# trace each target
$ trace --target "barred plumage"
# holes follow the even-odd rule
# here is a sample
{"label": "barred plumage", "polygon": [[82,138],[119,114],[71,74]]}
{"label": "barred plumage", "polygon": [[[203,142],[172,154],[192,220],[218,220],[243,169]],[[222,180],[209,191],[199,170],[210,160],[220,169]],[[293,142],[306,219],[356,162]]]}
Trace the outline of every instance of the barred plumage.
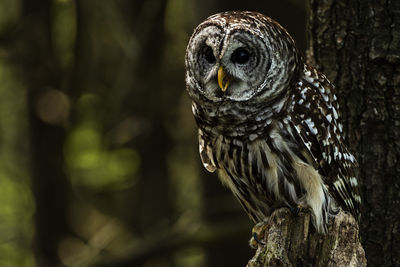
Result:
{"label": "barred plumage", "polygon": [[199,129],[200,156],[205,168],[211,172],[217,171],[222,182],[229,187],[254,222],[263,221],[276,208],[286,206],[293,208],[300,206],[310,209],[316,229],[322,233],[326,232],[329,215],[335,213],[339,207],[349,211],[358,219],[361,200],[358,189],[358,183],[354,171],[357,165],[356,160],[343,144],[342,131],[338,113],[339,108],[333,87],[326,77],[304,63],[295,46],[292,38],[281,26],[266,16],[252,12],[226,12],[212,16],[198,26],[190,39],[186,55],[186,80],[188,92],[193,101],[192,110]]}

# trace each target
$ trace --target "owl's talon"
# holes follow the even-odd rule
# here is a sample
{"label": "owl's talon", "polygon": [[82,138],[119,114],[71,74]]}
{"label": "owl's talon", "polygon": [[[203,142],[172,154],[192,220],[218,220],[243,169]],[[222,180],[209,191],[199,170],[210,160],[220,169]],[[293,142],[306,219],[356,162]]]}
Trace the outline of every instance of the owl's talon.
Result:
{"label": "owl's talon", "polygon": [[266,243],[262,240],[259,239],[257,234],[258,233],[254,232],[252,233],[252,237],[257,244],[260,245],[265,245]]}
{"label": "owl's talon", "polygon": [[304,209],[300,204],[295,208],[290,208],[290,209],[296,217],[297,216],[298,216],[301,211],[304,211]]}
{"label": "owl's talon", "polygon": [[252,236],[249,242],[250,247],[254,249],[257,249],[258,246],[263,246],[266,244],[264,240],[265,238],[265,233],[269,225],[268,226],[267,222],[260,222],[255,225],[252,230]]}

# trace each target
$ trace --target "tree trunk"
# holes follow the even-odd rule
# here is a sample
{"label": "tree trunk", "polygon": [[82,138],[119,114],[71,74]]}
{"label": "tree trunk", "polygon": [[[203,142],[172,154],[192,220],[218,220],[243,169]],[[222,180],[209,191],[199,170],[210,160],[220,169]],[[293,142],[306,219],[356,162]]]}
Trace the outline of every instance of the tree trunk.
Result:
{"label": "tree trunk", "polygon": [[268,227],[260,238],[265,242],[265,245],[259,245],[256,254],[248,263],[248,267],[269,266],[333,266],[366,266],[366,261],[364,251],[359,240],[359,227],[353,216],[348,213],[341,211],[335,218],[329,227],[329,231],[327,235],[323,235],[316,233],[313,227],[310,223],[310,213],[301,213],[296,217],[286,208],[282,208],[272,213],[267,223]]}
{"label": "tree trunk", "polygon": [[[360,232],[369,266],[400,266],[400,238],[398,234],[400,211],[397,207],[400,200],[400,196],[398,192],[400,172],[400,114],[400,1],[337,1],[329,0],[317,1],[311,0],[309,30],[310,38],[308,60],[330,79],[336,86],[349,147],[357,157],[360,167],[360,175],[363,204]],[[272,214],[265,235],[266,245],[259,247],[256,254],[247,266],[364,266],[366,262],[363,250],[358,240],[358,225],[350,215],[341,212],[335,219],[328,235],[324,237],[308,231],[308,215],[304,214],[295,219],[287,210],[279,210]]]}
{"label": "tree trunk", "polygon": [[51,29],[51,1],[24,1],[22,7],[23,23],[16,41],[11,58],[21,70],[22,81],[26,87],[29,109],[29,125],[31,170],[32,180],[32,188],[35,199],[36,208],[35,213],[35,235],[33,243],[37,266],[59,266],[58,245],[61,239],[69,233],[66,217],[66,212],[68,205],[70,184],[64,171],[63,147],[65,136],[65,131],[61,124],[61,118],[53,111],[55,106],[60,107],[60,114],[64,112],[62,102],[65,95],[60,90],[60,72],[56,57],[53,55]]}
{"label": "tree trunk", "polygon": [[399,225],[400,211],[398,207],[400,199],[399,188],[400,166],[400,61],[400,2],[387,0],[379,1],[339,1],[326,0],[322,1],[311,1],[310,40],[310,51],[317,66],[336,86],[349,145],[359,161],[363,205],[360,231],[369,266],[400,266],[400,244]]}

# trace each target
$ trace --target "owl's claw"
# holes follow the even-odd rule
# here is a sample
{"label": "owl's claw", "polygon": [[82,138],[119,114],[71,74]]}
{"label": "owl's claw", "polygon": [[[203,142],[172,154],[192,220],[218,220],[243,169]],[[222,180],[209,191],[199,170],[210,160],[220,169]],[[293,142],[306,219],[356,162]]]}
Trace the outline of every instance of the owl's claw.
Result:
{"label": "owl's claw", "polygon": [[263,221],[256,224],[252,229],[252,236],[249,242],[250,247],[254,249],[257,249],[258,246],[263,246],[267,243],[264,242],[266,230],[268,229],[269,225],[268,223]]}
{"label": "owl's claw", "polygon": [[255,232],[253,232],[252,235],[252,237],[250,241],[249,242],[251,247],[255,249],[258,248],[256,247],[260,245],[262,246],[266,244],[262,239],[261,241],[258,237],[258,234]]}
{"label": "owl's claw", "polygon": [[290,209],[295,216],[298,216],[301,211],[304,211],[304,208],[299,204],[300,205],[296,205],[298,206],[294,208],[292,206]]}

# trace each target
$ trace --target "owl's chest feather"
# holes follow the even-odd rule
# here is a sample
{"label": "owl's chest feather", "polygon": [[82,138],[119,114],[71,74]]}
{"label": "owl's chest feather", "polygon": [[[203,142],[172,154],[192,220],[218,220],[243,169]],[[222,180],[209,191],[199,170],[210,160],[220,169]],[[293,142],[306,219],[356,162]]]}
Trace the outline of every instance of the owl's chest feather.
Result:
{"label": "owl's chest feather", "polygon": [[213,154],[218,170],[219,177],[223,184],[230,188],[234,194],[246,211],[255,222],[260,221],[270,214],[272,209],[283,205],[282,200],[279,195],[279,183],[278,179],[282,170],[279,159],[273,152],[266,141],[255,140],[251,141],[250,140],[242,141],[221,136],[212,141]]}
{"label": "owl's chest feather", "polygon": [[[322,178],[312,165],[307,163],[293,152],[295,139],[290,138],[290,132],[282,129],[276,125],[271,125],[263,137],[252,140],[243,140],[220,135],[205,141],[202,130],[199,132],[200,144],[200,152],[204,163],[208,161],[209,165],[207,169],[212,171],[217,169],[220,179],[234,194],[251,218],[256,222],[263,220],[277,207],[288,206],[294,208],[298,206],[309,207],[315,211],[316,216],[323,217],[321,206],[328,202],[325,193]],[[210,169],[211,165],[215,169]]]}
{"label": "owl's chest feather", "polygon": [[[278,179],[282,177],[287,177],[292,169],[290,165],[296,155],[291,155],[286,144],[288,141],[280,135],[273,125],[264,129],[263,137],[259,137],[257,134],[253,133],[254,137],[250,136],[245,139],[228,137],[221,134],[210,137],[205,135],[203,131],[199,131],[200,145],[200,153],[203,154],[202,158],[203,162],[207,161],[214,164],[219,170],[221,181],[233,190],[240,190],[234,194],[242,195],[244,198],[255,199],[250,195],[255,195],[264,203],[271,205],[276,202],[280,202],[280,191],[284,185]],[[287,159],[282,159],[277,154],[285,154]],[[296,191],[300,192],[301,188]]]}
{"label": "owl's chest feather", "polygon": [[192,103],[192,111],[198,126],[203,132],[207,136],[211,139],[215,139],[221,135],[227,138],[236,139],[242,141],[253,141],[258,138],[268,135],[272,122],[281,120],[286,114],[285,108],[289,101],[287,97],[279,98],[267,103],[262,103],[234,102],[228,101],[217,104],[205,101],[198,104],[195,102]]}

